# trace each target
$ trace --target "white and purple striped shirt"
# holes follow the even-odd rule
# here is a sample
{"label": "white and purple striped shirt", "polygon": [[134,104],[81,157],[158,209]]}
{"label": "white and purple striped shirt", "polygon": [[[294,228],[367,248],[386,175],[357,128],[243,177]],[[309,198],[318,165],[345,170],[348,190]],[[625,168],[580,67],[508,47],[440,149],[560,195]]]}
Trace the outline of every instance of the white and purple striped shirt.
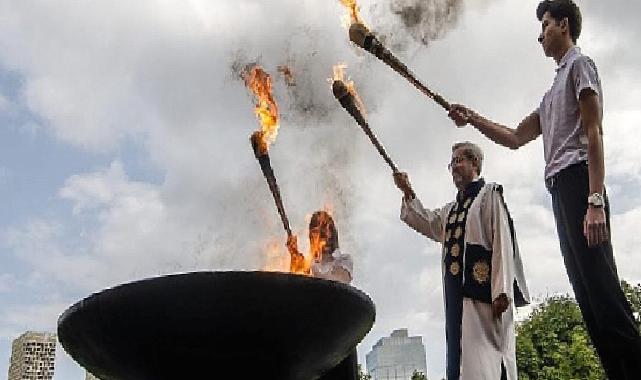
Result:
{"label": "white and purple striped shirt", "polygon": [[603,100],[601,85],[595,64],[589,57],[582,54],[579,48],[575,46],[568,50],[556,69],[557,73],[551,88],[544,96],[536,112],[539,117],[544,147],[545,163],[545,179],[550,178],[566,167],[582,161],[587,161],[587,137],[582,127],[579,109],[579,95],[586,89],[593,91],[599,97],[600,111],[602,118]]}

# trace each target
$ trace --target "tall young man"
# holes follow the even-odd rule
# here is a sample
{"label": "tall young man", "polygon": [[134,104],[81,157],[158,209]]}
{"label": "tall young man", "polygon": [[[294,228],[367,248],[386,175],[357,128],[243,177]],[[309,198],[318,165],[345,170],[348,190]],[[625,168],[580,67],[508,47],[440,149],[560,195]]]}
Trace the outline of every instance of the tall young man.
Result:
{"label": "tall young man", "polygon": [[609,379],[638,379],[641,375],[641,340],[629,305],[621,289],[610,241],[609,206],[604,185],[605,167],[604,163],[602,131],[603,94],[596,66],[590,58],[582,53],[576,43],[581,32],[582,20],[579,8],[572,0],[545,0],[538,5],[536,14],[541,23],[541,31],[538,39],[545,55],[554,59],[558,66],[553,84],[541,101],[539,106],[514,129],[498,124],[461,105],[454,105],[449,114],[458,126],[470,124],[496,143],[516,149],[542,135],[545,159],[545,183],[552,197],[552,202],[560,244],[567,272],[591,338]]}

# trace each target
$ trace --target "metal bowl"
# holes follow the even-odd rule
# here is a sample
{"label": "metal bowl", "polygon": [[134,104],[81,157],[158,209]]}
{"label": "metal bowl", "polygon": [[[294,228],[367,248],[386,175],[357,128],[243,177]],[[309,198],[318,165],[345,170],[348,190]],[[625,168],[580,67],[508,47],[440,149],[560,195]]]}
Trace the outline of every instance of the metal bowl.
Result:
{"label": "metal bowl", "polygon": [[198,272],[151,278],[122,285],[96,293],[73,305],[61,315],[58,321],[58,337],[65,350],[80,364],[102,380],[229,379],[236,378],[255,378],[281,380],[311,380],[337,365],[364,337],[373,325],[375,314],[374,304],[366,294],[351,286],[332,281],[278,272],[231,272]]}

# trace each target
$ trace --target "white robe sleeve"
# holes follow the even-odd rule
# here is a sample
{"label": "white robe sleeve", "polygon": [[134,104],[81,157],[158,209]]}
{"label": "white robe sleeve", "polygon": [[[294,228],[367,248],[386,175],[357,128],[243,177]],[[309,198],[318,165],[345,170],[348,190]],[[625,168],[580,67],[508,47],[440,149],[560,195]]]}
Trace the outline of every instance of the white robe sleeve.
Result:
{"label": "white robe sleeve", "polygon": [[444,241],[444,230],[446,214],[449,204],[438,210],[431,210],[425,209],[420,201],[416,198],[410,200],[402,199],[400,219],[413,229],[431,239],[440,243]]}
{"label": "white robe sleeve", "polygon": [[491,202],[488,206],[491,206],[492,222],[492,273],[491,296],[493,301],[501,294],[506,294],[511,303],[514,299],[514,282],[515,278],[514,267],[514,252],[508,218],[501,196],[497,188],[492,189]]}

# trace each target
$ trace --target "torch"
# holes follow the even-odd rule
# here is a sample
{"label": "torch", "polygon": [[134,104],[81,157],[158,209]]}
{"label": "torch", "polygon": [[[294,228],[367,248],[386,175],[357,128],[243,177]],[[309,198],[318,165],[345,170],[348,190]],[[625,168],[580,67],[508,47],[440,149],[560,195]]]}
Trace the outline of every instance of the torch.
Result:
{"label": "torch", "polygon": [[397,167],[386,152],[384,148],[373,133],[358,106],[356,98],[346,85],[342,80],[334,80],[332,86],[332,90],[335,97],[346,111],[354,118],[376,148],[378,152],[390,167],[394,173],[398,173]]}
{"label": "torch", "polygon": [[405,78],[420,91],[427,96],[432,99],[447,111],[450,111],[450,103],[446,101],[443,97],[431,90],[420,82],[413,73],[380,42],[368,29],[363,23],[356,21],[351,24],[349,31],[349,36],[350,40],[363,49],[372,54],[389,66],[398,73]]}
{"label": "torch", "polygon": [[288,218],[286,214],[275,175],[271,166],[267,145],[264,141],[261,131],[255,131],[250,138],[251,143],[254,154],[258,162],[272,194],[284,228],[289,238],[292,236]]}
{"label": "torch", "polygon": [[280,196],[280,192],[272,166],[269,160],[269,153],[267,149],[267,145],[263,140],[262,133],[259,131],[255,131],[249,139],[251,142],[253,150],[261,170],[266,180],[275,202],[281,222],[282,222],[288,237],[292,236],[292,231],[289,227],[289,220],[285,211],[282,198]]}
{"label": "torch", "polygon": [[256,97],[257,101],[255,108],[255,112],[261,125],[261,129],[252,134],[250,140],[254,154],[259,164],[273,197],[284,228],[289,238],[293,235],[290,228],[274,173],[272,169],[268,152],[268,146],[276,137],[279,124],[279,120],[278,107],[272,95],[272,86],[271,77],[259,65],[246,67],[243,71],[242,75],[246,85]]}

